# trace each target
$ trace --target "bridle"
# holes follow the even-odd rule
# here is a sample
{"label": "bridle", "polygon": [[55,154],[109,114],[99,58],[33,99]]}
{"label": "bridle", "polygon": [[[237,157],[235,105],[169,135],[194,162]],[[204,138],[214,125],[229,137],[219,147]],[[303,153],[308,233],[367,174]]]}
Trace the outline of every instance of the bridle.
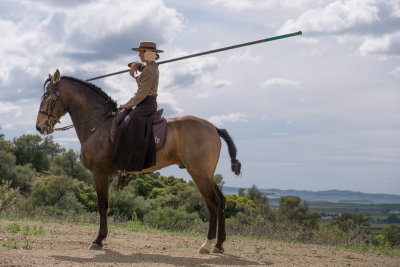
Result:
{"label": "bridle", "polygon": [[65,103],[62,98],[61,95],[58,85],[58,83],[54,84],[49,77],[45,82],[43,87],[45,87],[48,82],[52,82],[55,88],[53,90],[49,88],[49,91],[45,91],[45,92],[42,98],[44,99],[46,92],[49,92],[50,94],[44,101],[46,102],[50,100],[51,101],[50,105],[47,105],[47,110],[45,111],[39,110],[39,113],[48,116],[47,120],[47,124],[50,128],[52,130],[57,130],[53,128],[55,124],[60,122],[60,120],[61,116],[57,116],[53,114],[55,105],[57,100],[61,100],[60,101],[64,108],[65,110],[66,106]]}
{"label": "bridle", "polygon": [[77,125],[83,124],[87,122],[102,118],[85,136],[83,140],[84,141],[93,133],[94,133],[97,128],[108,118],[116,115],[118,113],[115,111],[108,111],[100,116],[98,116],[73,124],[64,127],[58,128],[54,128],[55,124],[60,122],[61,116],[57,116],[53,114],[55,105],[57,100],[59,100],[63,106],[66,111],[67,107],[61,96],[61,93],[59,87],[59,81],[54,83],[52,78],[50,76],[45,82],[43,88],[44,88],[48,82],[51,82],[53,88],[44,89],[45,92],[42,98],[43,98],[47,91],[51,94],[43,101],[53,101],[47,107],[46,111],[39,110],[39,113],[47,116],[47,124],[51,131],[64,131],[73,128]]}

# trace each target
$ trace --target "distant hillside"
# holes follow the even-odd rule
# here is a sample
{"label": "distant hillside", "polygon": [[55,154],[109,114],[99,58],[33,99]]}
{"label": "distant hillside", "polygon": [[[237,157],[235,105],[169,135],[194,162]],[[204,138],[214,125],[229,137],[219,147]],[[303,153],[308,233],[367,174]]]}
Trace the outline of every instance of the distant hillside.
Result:
{"label": "distant hillside", "polygon": [[[394,203],[400,203],[400,195],[388,194],[372,194],[352,191],[336,190],[318,191],[296,190],[265,189],[258,189],[263,193],[267,195],[271,199],[275,198],[279,198],[281,196],[292,195],[299,196],[303,200],[310,201],[314,201],[321,200],[319,201],[340,202],[353,202]],[[237,194],[239,188],[233,187],[224,186],[223,190],[225,194]]]}

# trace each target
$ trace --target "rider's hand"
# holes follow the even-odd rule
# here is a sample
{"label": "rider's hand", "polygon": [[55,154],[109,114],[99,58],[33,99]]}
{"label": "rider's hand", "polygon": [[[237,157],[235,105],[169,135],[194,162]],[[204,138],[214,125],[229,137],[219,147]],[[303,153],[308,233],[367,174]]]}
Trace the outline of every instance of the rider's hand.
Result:
{"label": "rider's hand", "polygon": [[134,63],[131,63],[130,69],[130,73],[134,78],[134,75],[138,73],[138,67],[136,63],[137,62],[132,62]]}

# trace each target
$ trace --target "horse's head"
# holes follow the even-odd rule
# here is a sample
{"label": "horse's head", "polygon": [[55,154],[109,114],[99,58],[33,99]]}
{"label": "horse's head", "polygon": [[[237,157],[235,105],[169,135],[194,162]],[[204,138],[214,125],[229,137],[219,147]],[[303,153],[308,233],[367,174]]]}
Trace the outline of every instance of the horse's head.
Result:
{"label": "horse's head", "polygon": [[54,130],[54,125],[59,122],[59,120],[62,116],[66,114],[67,110],[64,102],[62,98],[61,85],[61,78],[58,68],[52,77],[49,73],[49,78],[45,82],[44,87],[48,84],[42,97],[42,99],[37,117],[36,128],[40,133],[44,135],[51,134]]}

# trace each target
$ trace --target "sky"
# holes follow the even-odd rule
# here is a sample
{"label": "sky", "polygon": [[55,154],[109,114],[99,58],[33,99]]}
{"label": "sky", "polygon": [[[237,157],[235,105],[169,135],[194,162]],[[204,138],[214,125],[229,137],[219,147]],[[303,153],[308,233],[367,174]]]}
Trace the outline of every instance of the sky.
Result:
{"label": "sky", "polygon": [[[377,193],[400,193],[400,2],[396,0],[296,0],[195,0],[189,1],[167,0],[55,0],[0,0],[0,131],[9,141],[24,134],[37,134],[35,124],[45,79],[57,69],[64,75],[83,79],[127,69],[127,63],[139,60],[137,53],[130,50],[142,41],[155,40],[158,48],[164,50],[159,60],[163,60],[302,30],[303,35],[167,64],[160,66],[158,106],[164,108],[165,117],[192,115],[209,120],[218,127],[227,129],[236,144],[243,174],[237,177],[231,171],[227,147],[224,142],[216,172],[223,175],[226,186],[288,189],[317,191],[335,189]],[[93,82],[121,104],[125,103],[138,88],[128,73]],[[66,148],[71,148],[79,152],[80,146],[74,130],[52,133],[54,140]],[[160,170],[162,175],[171,175],[191,179],[187,172],[174,166]],[[67,114],[61,121],[61,126],[71,124]]]}

